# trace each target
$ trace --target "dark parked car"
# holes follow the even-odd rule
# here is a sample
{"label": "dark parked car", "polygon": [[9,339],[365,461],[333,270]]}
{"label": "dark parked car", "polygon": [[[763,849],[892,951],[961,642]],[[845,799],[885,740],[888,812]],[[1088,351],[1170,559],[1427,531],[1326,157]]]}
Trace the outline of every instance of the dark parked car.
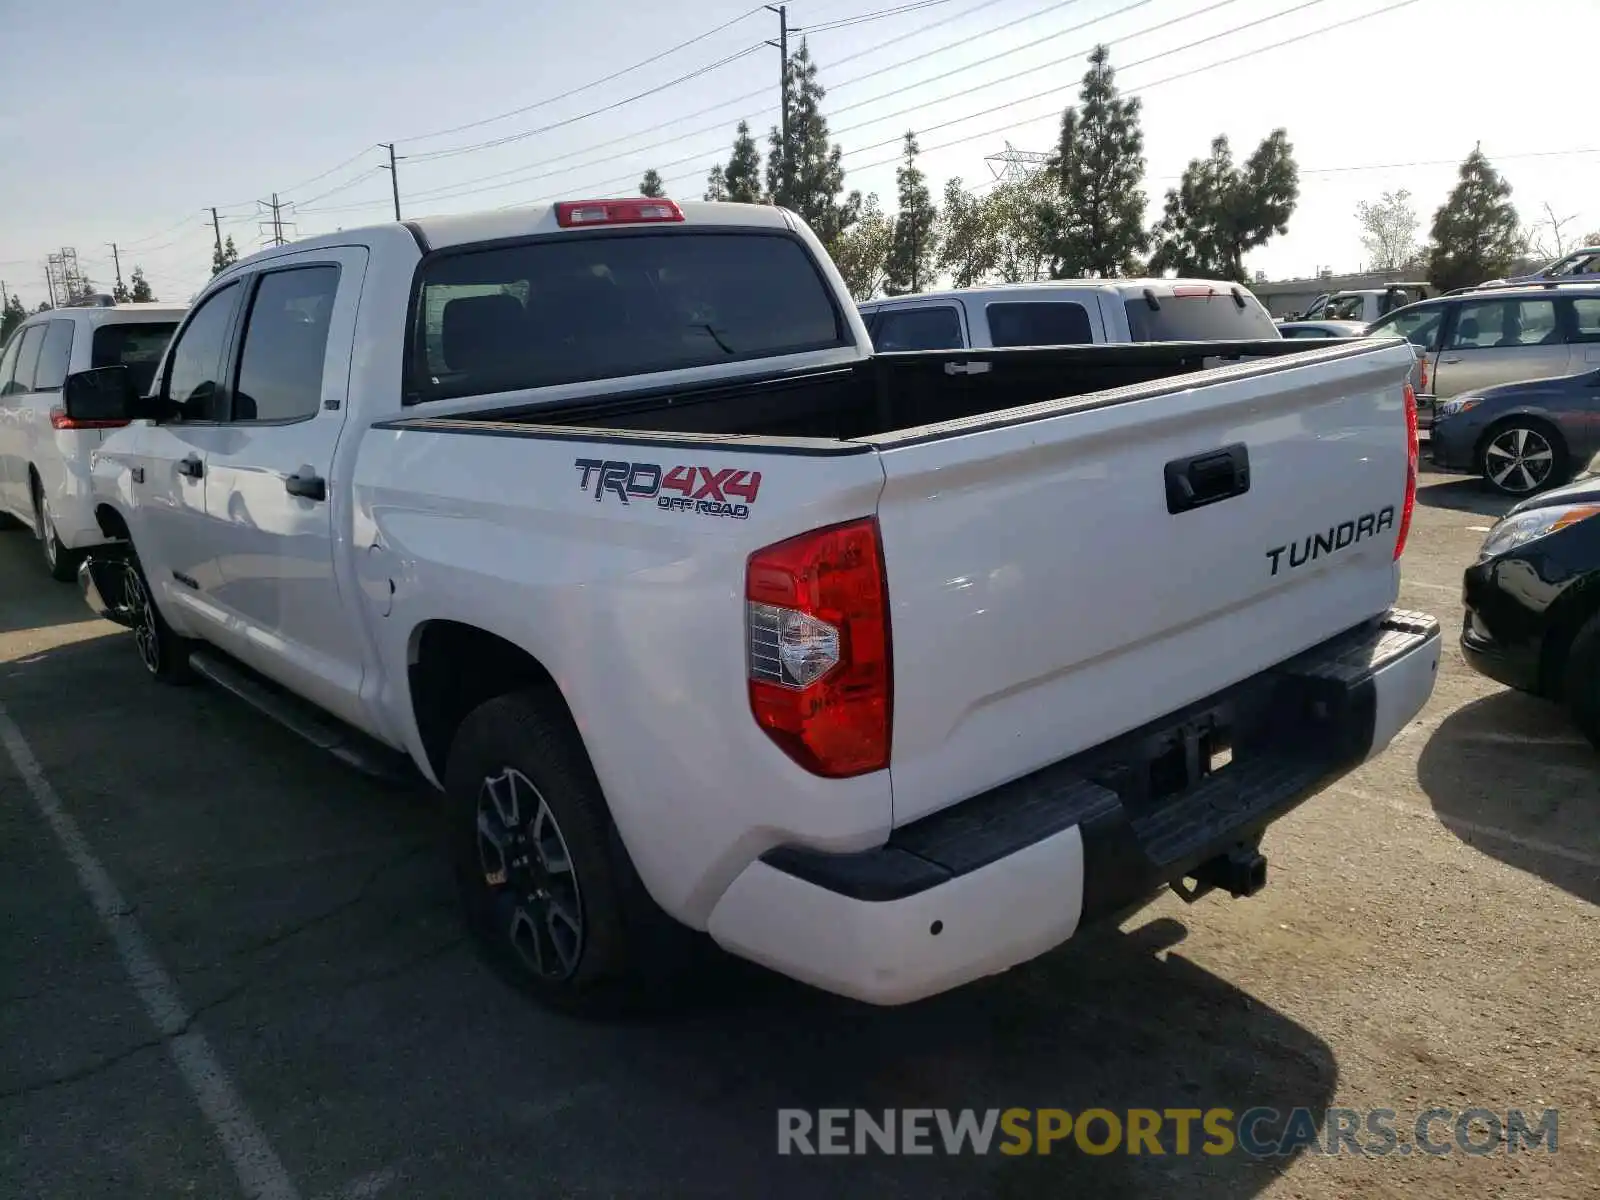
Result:
{"label": "dark parked car", "polygon": [[1477,561],[1464,572],[1463,591],[1466,611],[1460,645],[1467,662],[1480,673],[1515,688],[1563,703],[1584,735],[1600,749],[1600,519],[1600,476],[1591,475],[1518,504],[1489,531]]}
{"label": "dark parked car", "polygon": [[1481,474],[1487,486],[1503,494],[1524,497],[1568,481],[1574,470],[1583,468],[1600,448],[1600,368],[1580,374],[1487,387],[1436,403],[1428,453],[1434,465],[1441,470]]}

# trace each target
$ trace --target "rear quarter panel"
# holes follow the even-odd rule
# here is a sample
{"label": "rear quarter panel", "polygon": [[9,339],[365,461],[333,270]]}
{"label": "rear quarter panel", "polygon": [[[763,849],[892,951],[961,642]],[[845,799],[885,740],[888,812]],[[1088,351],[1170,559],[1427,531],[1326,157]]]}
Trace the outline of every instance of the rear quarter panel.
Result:
{"label": "rear quarter panel", "polygon": [[[755,856],[783,841],[848,851],[880,844],[891,826],[889,772],[836,781],[810,776],[789,760],[756,726],[748,704],[744,608],[744,567],[751,551],[797,533],[873,513],[884,478],[876,457],[864,446],[847,455],[780,454],[652,439],[592,441],[566,436],[438,432],[377,426],[366,433],[353,480],[362,600],[379,642],[392,703],[414,758],[425,761],[411,708],[406,668],[422,625],[431,620],[454,620],[491,632],[523,648],[549,670],[575,717],[621,835],[650,893],[670,914],[702,928],[718,895]],[[666,475],[675,467],[761,472],[758,491],[744,518],[660,508],[653,498],[624,499],[602,488],[582,461],[641,463]]]}

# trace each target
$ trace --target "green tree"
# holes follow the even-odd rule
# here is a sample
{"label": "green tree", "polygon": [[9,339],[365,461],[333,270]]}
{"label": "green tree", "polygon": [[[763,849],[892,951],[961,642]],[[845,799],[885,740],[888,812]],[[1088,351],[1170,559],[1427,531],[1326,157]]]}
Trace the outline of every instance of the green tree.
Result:
{"label": "green tree", "polygon": [[778,126],[772,128],[769,139],[770,149],[766,166],[767,191],[775,204],[796,212],[831,250],[840,235],[856,221],[862,202],[859,191],[843,197],[844,177],[841,148],[829,139],[827,122],[820,109],[826,94],[817,77],[817,67],[811,60],[805,40],[786,65],[788,88],[788,139],[787,146]]}
{"label": "green tree", "polygon": [[924,174],[916,164],[918,148],[914,133],[907,131],[904,143],[904,159],[896,174],[898,189],[898,211],[895,217],[884,286],[888,295],[899,295],[919,292],[929,287],[937,272],[938,240],[937,209],[932,203]]}
{"label": "green tree", "polygon": [[741,120],[737,127],[735,140],[728,163],[723,173],[723,184],[726,200],[738,203],[759,203],[763,200],[761,156],[747,122]]}
{"label": "green tree", "polygon": [[1416,248],[1417,214],[1410,202],[1411,194],[1404,189],[1393,192],[1384,192],[1377,203],[1359,202],[1355,213],[1363,232],[1361,240],[1368,253],[1371,268],[1382,271],[1399,269],[1414,259]]}
{"label": "green tree", "polygon": [[1145,169],[1139,99],[1120,96],[1106,45],[1098,45],[1091,54],[1079,94],[1081,109],[1069,106],[1063,113],[1055,166],[1060,195],[1059,216],[1053,249],[1052,273],[1056,278],[1083,276],[1122,276],[1137,272],[1137,257],[1144,252],[1150,239],[1144,228],[1146,197],[1141,187]]}
{"label": "green tree", "polygon": [[129,295],[132,302],[141,303],[154,302],[156,298],[144,274],[142,267],[135,265],[130,278],[130,284]]}
{"label": "green tree", "polygon": [[230,234],[225,240],[220,249],[214,248],[212,263],[212,269],[213,277],[220,273],[238,261],[239,254]]}
{"label": "green tree", "polygon": [[1580,246],[1585,247],[1600,247],[1600,230],[1596,230],[1587,234],[1581,239]]}
{"label": "green tree", "polygon": [[42,300],[34,311],[36,313],[41,313],[51,311],[54,306],[47,300]]}
{"label": "green tree", "polygon": [[874,298],[883,286],[894,232],[894,222],[883,213],[876,192],[865,198],[856,221],[836,239],[831,249],[831,256],[853,298],[859,303]]}
{"label": "green tree", "polygon": [[653,198],[664,198],[666,194],[663,182],[657,171],[652,168],[646,171],[641,179],[639,186],[639,194],[644,197]]}
{"label": "green tree", "polygon": [[113,286],[112,295],[114,302],[120,304],[130,302],[130,293],[126,284],[120,281]]}
{"label": "green tree", "polygon": [[1512,189],[1492,166],[1478,147],[1460,165],[1457,185],[1434,215],[1431,232],[1432,248],[1428,265],[1429,281],[1444,291],[1470,285],[1505,275],[1521,249],[1518,216],[1510,198]]}
{"label": "green tree", "polygon": [[1286,132],[1280,128],[1266,137],[1242,167],[1235,166],[1227,136],[1214,138],[1208,158],[1191,160],[1177,189],[1167,191],[1164,215],[1153,231],[1154,250],[1150,270],[1248,282],[1242,261],[1245,254],[1286,231],[1298,198],[1298,170]]}
{"label": "green tree", "polygon": [[28,312],[17,295],[12,294],[7,297],[3,310],[0,310],[0,344],[9,339],[12,333],[28,316]]}
{"label": "green tree", "polygon": [[708,172],[706,188],[703,198],[707,201],[722,202],[728,199],[722,164],[718,163],[713,165]]}
{"label": "green tree", "polygon": [[949,274],[956,288],[970,288],[982,282],[996,269],[999,252],[992,197],[977,198],[967,192],[959,177],[948,180],[945,187],[939,225],[940,241],[937,265],[940,270]]}
{"label": "green tree", "polygon": [[1059,192],[1054,170],[1043,169],[1023,178],[1002,183],[993,189],[987,204],[996,247],[995,272],[1001,281],[1009,283],[1038,281],[1049,276],[1050,261],[1059,226]]}

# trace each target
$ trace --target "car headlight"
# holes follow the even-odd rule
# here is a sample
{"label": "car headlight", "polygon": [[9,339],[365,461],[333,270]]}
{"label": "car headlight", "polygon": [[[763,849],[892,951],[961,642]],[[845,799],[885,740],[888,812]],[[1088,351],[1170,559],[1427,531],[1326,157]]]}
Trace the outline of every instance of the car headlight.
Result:
{"label": "car headlight", "polygon": [[1479,553],[1480,560],[1502,554],[1537,538],[1543,537],[1575,523],[1600,514],[1600,504],[1580,504],[1535,509],[1503,519],[1491,528]]}
{"label": "car headlight", "polygon": [[1437,403],[1435,407],[1435,413],[1437,417],[1447,417],[1459,414],[1478,406],[1483,400],[1478,397],[1467,396],[1453,398]]}

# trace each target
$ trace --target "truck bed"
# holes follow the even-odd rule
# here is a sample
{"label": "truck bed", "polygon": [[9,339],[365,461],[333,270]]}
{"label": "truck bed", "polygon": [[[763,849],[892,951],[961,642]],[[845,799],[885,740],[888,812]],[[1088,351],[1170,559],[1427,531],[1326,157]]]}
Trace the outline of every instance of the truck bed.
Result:
{"label": "truck bed", "polygon": [[1081,398],[1080,407],[1091,407],[1187,389],[1199,380],[1167,383],[1209,368],[1231,365],[1249,375],[1368,353],[1378,342],[1311,348],[1293,340],[880,353],[852,366],[794,373],[776,373],[717,387],[636,390],[554,405],[486,405],[483,410],[403,423],[408,426],[437,428],[487,422],[535,427],[768,438],[866,440],[1005,413],[1026,420],[1032,407]]}

